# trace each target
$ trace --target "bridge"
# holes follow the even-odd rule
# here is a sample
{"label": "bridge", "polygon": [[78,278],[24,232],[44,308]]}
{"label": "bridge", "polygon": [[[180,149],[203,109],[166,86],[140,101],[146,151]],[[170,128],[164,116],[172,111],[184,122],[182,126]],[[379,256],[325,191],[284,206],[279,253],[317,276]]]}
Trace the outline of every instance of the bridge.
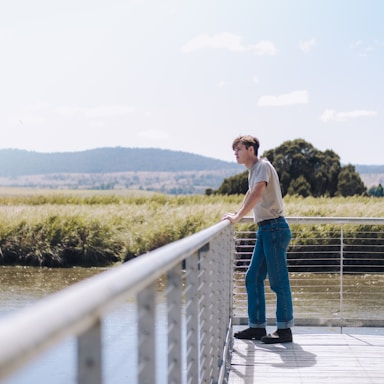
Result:
{"label": "bridge", "polygon": [[[136,340],[137,344],[136,366],[126,383],[224,383],[283,382],[375,383],[384,382],[384,369],[382,363],[384,357],[383,272],[384,238],[382,228],[384,218],[287,218],[293,228],[292,253],[289,258],[296,322],[293,344],[265,346],[258,342],[232,339],[233,330],[246,325],[246,297],[242,281],[249,260],[254,239],[251,231],[222,222],[186,238],[165,246],[49,296],[30,307],[8,316],[0,321],[0,381],[5,382],[30,362],[37,359],[70,337],[76,340],[76,382],[80,384],[97,384],[113,382],[106,378],[102,338],[103,323],[109,313],[130,300],[134,300],[137,314]],[[166,302],[166,320],[160,325],[157,309],[159,295],[164,295]],[[268,315],[271,326],[274,321],[274,295],[267,291]],[[314,235],[302,245],[295,240],[307,225]],[[155,337],[161,326],[167,335],[166,343],[157,343]],[[349,235],[349,227],[360,226],[364,228],[357,237]],[[159,358],[166,361],[166,370],[160,374],[158,367]],[[323,230],[325,225],[337,228],[335,233]],[[365,265],[364,246],[371,262]],[[240,226],[247,226],[251,219],[247,217]],[[355,255],[353,250],[358,244],[360,249]],[[165,285],[159,290],[159,280]]]}

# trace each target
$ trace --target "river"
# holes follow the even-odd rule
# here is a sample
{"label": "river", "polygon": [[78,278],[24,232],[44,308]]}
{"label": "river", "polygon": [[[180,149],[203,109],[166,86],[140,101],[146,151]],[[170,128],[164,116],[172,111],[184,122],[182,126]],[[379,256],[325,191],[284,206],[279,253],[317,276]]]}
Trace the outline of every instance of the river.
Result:
{"label": "river", "polygon": [[[107,270],[102,268],[80,268],[58,269],[21,267],[0,267],[0,319],[18,310],[31,305],[42,298],[61,289]],[[133,299],[126,302],[104,319],[102,328],[103,358],[105,382],[112,383],[135,383],[137,361],[136,304]],[[322,274],[296,273],[291,275],[295,312],[298,317],[319,319],[319,314],[328,318],[337,318],[340,314],[340,276],[336,274]],[[76,383],[76,340],[71,338],[28,366],[15,376],[5,381],[6,384],[72,384]],[[358,274],[356,275],[343,275],[343,311],[350,317],[374,319],[382,320],[382,309],[384,305],[384,275]],[[156,342],[164,347],[167,339],[165,324],[167,320],[164,293],[160,291],[157,308],[157,327]],[[157,372],[158,382],[166,382],[166,359],[158,356],[157,364],[158,368]],[[267,292],[267,303],[270,302],[269,309],[273,316],[274,306],[271,295]],[[246,298],[244,294],[237,294],[237,298],[243,297],[243,309],[238,312],[246,312]],[[242,286],[243,275],[236,281]],[[243,292],[244,288],[238,288]],[[235,311],[237,306],[235,299]]]}
{"label": "river", "polygon": [[[99,268],[80,268],[58,269],[19,267],[0,267],[0,317],[3,318],[16,311],[25,307],[30,306],[38,300],[61,289],[102,272],[106,269]],[[103,359],[106,382],[113,383],[134,383],[137,363],[136,308],[134,300],[127,302],[105,318],[102,329],[103,354]],[[74,338],[70,338],[28,366],[16,375],[3,382],[7,384],[39,384],[43,383],[56,384],[69,384],[76,383],[76,342]],[[160,298],[157,310],[158,324],[164,323],[166,314],[164,301]],[[160,357],[157,362],[159,382],[163,382],[160,378],[165,377],[166,368],[166,361]],[[158,343],[166,343],[166,335],[160,326],[157,333]]]}

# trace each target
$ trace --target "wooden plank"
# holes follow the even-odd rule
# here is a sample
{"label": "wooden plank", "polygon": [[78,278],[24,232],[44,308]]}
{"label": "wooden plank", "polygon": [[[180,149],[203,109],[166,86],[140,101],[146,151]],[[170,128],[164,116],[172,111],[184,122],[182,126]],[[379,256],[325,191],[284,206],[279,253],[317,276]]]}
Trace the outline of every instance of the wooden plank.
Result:
{"label": "wooden plank", "polygon": [[[294,343],[265,345],[259,341],[238,340],[234,339],[233,349],[228,384],[267,383],[269,384],[280,383],[310,384],[315,383],[344,384],[361,384],[384,383],[384,328],[346,328],[341,332],[339,328],[294,327]],[[234,327],[236,331],[245,327]]]}

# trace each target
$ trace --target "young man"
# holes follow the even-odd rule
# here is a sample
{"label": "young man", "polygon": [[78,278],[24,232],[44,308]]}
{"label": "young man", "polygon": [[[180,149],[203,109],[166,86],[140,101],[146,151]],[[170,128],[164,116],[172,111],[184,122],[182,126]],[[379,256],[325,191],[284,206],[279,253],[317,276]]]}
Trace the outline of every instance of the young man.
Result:
{"label": "young man", "polygon": [[[248,339],[259,340],[268,344],[275,343],[292,342],[293,310],[291,292],[286,259],[286,250],[291,238],[291,232],[288,224],[283,215],[283,204],[278,175],[271,163],[266,159],[258,157],[259,142],[257,138],[248,135],[236,138],[232,145],[237,162],[245,165],[249,172],[248,176],[249,188],[238,211],[234,213],[227,213],[222,217],[234,224],[253,209],[254,219],[258,226],[256,243],[251,261],[245,279],[248,301],[249,328],[234,334],[237,339]],[[277,300],[276,307],[277,330],[271,334],[266,335],[266,313],[264,283],[268,273],[271,289],[275,292]]]}

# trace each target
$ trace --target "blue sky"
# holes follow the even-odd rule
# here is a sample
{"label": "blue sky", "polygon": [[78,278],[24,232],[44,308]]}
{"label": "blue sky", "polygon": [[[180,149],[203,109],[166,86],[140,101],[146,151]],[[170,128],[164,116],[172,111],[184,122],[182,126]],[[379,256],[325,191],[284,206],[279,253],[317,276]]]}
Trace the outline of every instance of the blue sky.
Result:
{"label": "blue sky", "polygon": [[14,0],[0,3],[0,148],[17,148],[43,152],[74,151],[102,147],[155,147],[190,152],[230,161],[234,160],[231,145],[233,138],[241,134],[253,134],[261,140],[261,152],[278,146],[287,140],[302,138],[321,150],[331,149],[338,153],[343,164],[384,164],[384,1],[377,0],[96,0]]}

